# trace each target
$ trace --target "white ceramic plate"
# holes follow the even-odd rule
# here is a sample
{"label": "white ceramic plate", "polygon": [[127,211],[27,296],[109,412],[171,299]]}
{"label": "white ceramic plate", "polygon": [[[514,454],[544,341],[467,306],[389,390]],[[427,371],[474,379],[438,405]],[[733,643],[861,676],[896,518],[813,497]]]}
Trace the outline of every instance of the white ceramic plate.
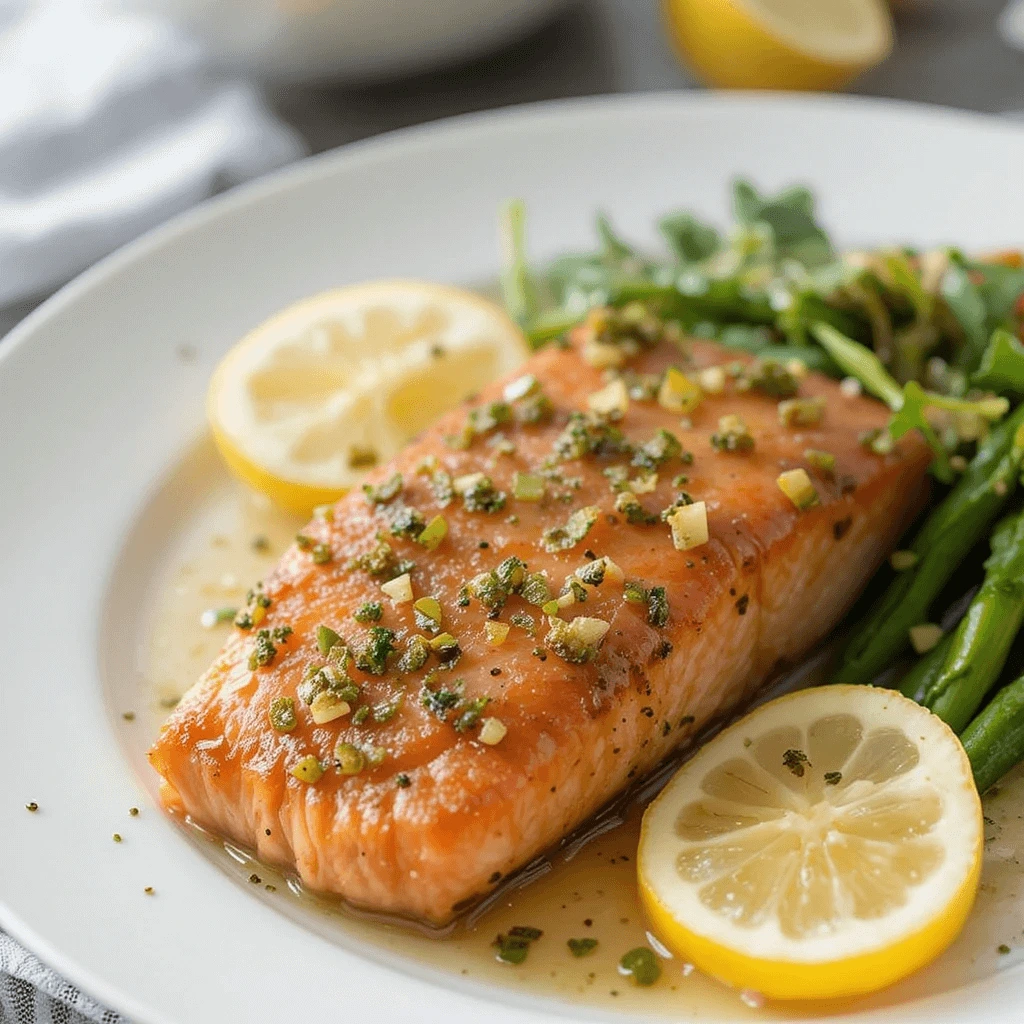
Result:
{"label": "white ceramic plate", "polygon": [[[495,209],[503,198],[522,195],[529,204],[532,247],[538,258],[589,242],[594,209],[610,210],[624,233],[647,238],[659,213],[682,206],[725,220],[728,180],[743,172],[769,190],[799,180],[817,188],[824,218],[844,243],[954,241],[968,248],[1020,243],[1024,230],[1024,132],[1001,122],[924,108],[837,99],[694,95],[690,94],[553,104],[415,129],[319,158],[202,207],[104,261],[34,313],[0,347],[0,825],[0,924],[91,994],[141,1022],[309,1021],[322,1019],[517,1023],[563,1016],[593,1019],[604,1013],[482,988],[323,934],[285,915],[225,874],[154,809],[156,787],[138,738],[119,713],[139,700],[136,664],[146,583],[190,513],[189,451],[203,432],[202,397],[210,368],[239,335],[285,303],[317,290],[376,276],[418,276],[460,283],[484,280],[496,271]],[[1014,968],[980,984],[898,1007],[904,1021],[1013,1018],[1024,992],[1024,975]],[[121,846],[110,841],[132,803],[145,807]],[[891,1009],[856,1018],[887,1021]],[[181,361],[181,346],[194,348],[196,359]]]}

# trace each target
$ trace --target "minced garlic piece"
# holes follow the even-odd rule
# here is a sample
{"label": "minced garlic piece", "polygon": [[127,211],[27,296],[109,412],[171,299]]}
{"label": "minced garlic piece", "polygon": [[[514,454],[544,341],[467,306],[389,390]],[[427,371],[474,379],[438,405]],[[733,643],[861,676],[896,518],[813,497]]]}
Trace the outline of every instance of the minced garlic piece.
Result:
{"label": "minced garlic piece", "polygon": [[329,691],[319,692],[310,705],[310,713],[315,723],[319,725],[325,724],[350,713],[351,709],[350,704]]}
{"label": "minced garlic piece", "polygon": [[711,366],[700,371],[698,375],[698,382],[703,391],[711,395],[719,395],[724,392],[727,378],[723,366]]}
{"label": "minced garlic piece", "polygon": [[898,572],[903,572],[915,566],[919,560],[917,553],[909,550],[897,550],[892,553],[889,560],[892,568]]}
{"label": "minced garlic piece", "polygon": [[626,355],[618,345],[606,344],[599,342],[589,337],[582,348],[581,355],[585,362],[598,369],[617,368],[625,362]]}
{"label": "minced garlic piece", "polygon": [[487,717],[482,720],[478,736],[480,741],[488,745],[497,745],[507,734],[507,726],[499,719],[495,717]]}
{"label": "minced garlic piece", "polygon": [[924,623],[911,627],[908,631],[911,644],[918,655],[922,655],[933,649],[939,642],[943,636],[943,632],[940,626],[932,623]]}
{"label": "minced garlic piece", "polygon": [[494,621],[485,621],[485,631],[488,644],[495,646],[499,646],[505,642],[510,630],[510,626],[505,623]]}
{"label": "minced garlic piece", "polygon": [[780,402],[777,408],[779,421],[783,426],[794,427],[814,426],[821,422],[826,406],[825,400],[821,398],[792,398]]}
{"label": "minced garlic piece", "polygon": [[588,396],[587,402],[590,410],[599,414],[613,416],[623,416],[628,411],[629,403],[629,397],[625,384],[620,378],[610,382],[604,387]]}
{"label": "minced garlic piece", "polygon": [[670,367],[667,371],[658,393],[658,403],[664,408],[674,413],[687,414],[695,410],[702,400],[703,394],[702,389],[681,371],[674,367]]}
{"label": "minced garlic piece", "polygon": [[413,591],[410,574],[406,573],[394,579],[381,585],[381,591],[396,604],[406,603],[413,600]]}
{"label": "minced garlic piece", "polygon": [[681,506],[666,519],[671,529],[674,547],[678,550],[684,551],[706,544],[709,538],[706,504],[702,500],[688,505]]}
{"label": "minced garlic piece", "polygon": [[798,509],[803,510],[810,508],[818,503],[818,497],[817,492],[805,469],[798,468],[781,473],[777,478],[777,484],[783,492]]}

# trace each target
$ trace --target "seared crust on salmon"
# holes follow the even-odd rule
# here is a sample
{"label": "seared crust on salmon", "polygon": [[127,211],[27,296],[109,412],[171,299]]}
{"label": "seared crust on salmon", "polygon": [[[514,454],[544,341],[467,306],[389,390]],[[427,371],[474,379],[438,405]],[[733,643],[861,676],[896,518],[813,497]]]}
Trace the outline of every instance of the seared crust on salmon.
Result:
{"label": "seared crust on salmon", "polygon": [[[633,401],[618,422],[577,420],[576,444],[566,424],[608,380],[581,355],[583,331],[569,347],[543,350],[524,367],[543,391],[524,383],[510,391],[510,419],[497,383],[474,402],[476,433],[465,429],[467,408],[451,414],[374,476],[375,485],[402,474],[397,495],[351,493],[307,527],[250,604],[252,628],[235,628],[219,657],[176,708],[150,753],[169,807],[255,851],[260,860],[294,870],[305,884],[370,909],[441,924],[575,827],[707,723],[749,699],[778,665],[798,661],[836,624],[897,540],[924,498],[929,451],[914,435],[903,438],[891,454],[877,455],[861,443],[864,432],[884,427],[888,410],[869,398],[844,396],[834,381],[812,373],[799,382],[799,398],[822,399],[819,423],[783,425],[777,388],[726,371],[724,391],[683,414],[648,398]],[[735,353],[697,341],[685,351],[664,340],[630,359],[627,385],[641,395],[673,364],[694,380],[701,367],[734,364]],[[584,638],[567,632],[521,594],[523,573],[543,573],[555,598],[568,574],[606,558],[602,582],[569,587],[586,601],[563,602],[557,617],[600,620]],[[452,635],[413,668],[432,632],[410,602],[393,603],[380,584],[408,570],[415,597],[435,596],[444,615],[438,631]],[[690,501],[705,502],[709,539],[679,551],[660,511]],[[333,660],[349,712],[317,725],[305,700],[318,690],[315,673]],[[802,510],[778,485],[780,472],[806,468],[818,502]],[[491,591],[474,579],[512,556],[527,564]],[[433,551],[416,540],[424,524],[441,514],[448,532]],[[545,482],[542,500],[516,499],[514,473],[530,476]],[[381,602],[384,612],[376,624],[353,616],[367,602]],[[637,453],[663,429],[680,441],[681,453],[670,444]],[[718,424],[729,413],[741,422]]]}

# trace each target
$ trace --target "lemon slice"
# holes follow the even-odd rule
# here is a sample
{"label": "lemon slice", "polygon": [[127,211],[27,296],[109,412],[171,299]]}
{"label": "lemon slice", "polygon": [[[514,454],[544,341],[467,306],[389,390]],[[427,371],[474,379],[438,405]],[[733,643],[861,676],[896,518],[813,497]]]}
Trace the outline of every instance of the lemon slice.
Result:
{"label": "lemon slice", "polygon": [[319,294],[287,308],[248,334],[229,351],[210,380],[207,409],[213,436],[224,459],[235,474],[284,508],[306,515],[315,506],[335,499],[357,482],[366,469],[391,457],[415,435],[490,381],[513,370],[529,353],[522,333],[498,306],[472,293],[451,287],[415,281],[391,280],[362,284]]}
{"label": "lemon slice", "polygon": [[704,80],[718,87],[764,89],[839,89],[857,74],[886,58],[892,46],[893,37],[890,13],[883,0],[663,0],[670,36],[683,57]]}
{"label": "lemon slice", "polygon": [[638,858],[640,892],[656,932],[668,947],[703,970],[731,984],[781,999],[842,997],[880,989],[915,970],[939,954],[959,932],[971,908],[978,886],[983,840],[982,811],[967,758],[956,736],[939,718],[894,691],[839,685],[801,691],[762,706],[712,740],[681,768],[645,814]]}

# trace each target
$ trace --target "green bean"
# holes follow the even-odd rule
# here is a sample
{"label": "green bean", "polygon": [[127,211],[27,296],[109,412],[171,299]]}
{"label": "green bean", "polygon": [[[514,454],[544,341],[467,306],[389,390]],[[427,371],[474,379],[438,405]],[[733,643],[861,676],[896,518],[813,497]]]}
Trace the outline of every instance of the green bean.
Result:
{"label": "green bean", "polygon": [[953,631],[945,634],[936,646],[920,658],[907,672],[900,681],[899,688],[902,694],[918,703],[922,702],[926,694],[941,671],[953,639]]}
{"label": "green bean", "polygon": [[992,553],[985,563],[986,574],[983,584],[956,631],[941,670],[926,691],[922,702],[958,732],[966,726],[1001,673],[1011,646],[1024,622],[1024,512],[1019,512],[1000,523],[993,533],[991,543]]}
{"label": "green bean", "polygon": [[836,682],[869,683],[909,646],[908,628],[926,621],[931,604],[971,549],[985,534],[1016,486],[1024,450],[1024,404],[995,428],[983,443],[958,484],[928,517],[909,548],[919,557],[916,566],[898,575],[878,601],[852,632]]}
{"label": "green bean", "polygon": [[1006,773],[1024,758],[1024,675],[1001,689],[979,715],[975,717],[960,736],[971,764],[978,792],[983,794]]}

